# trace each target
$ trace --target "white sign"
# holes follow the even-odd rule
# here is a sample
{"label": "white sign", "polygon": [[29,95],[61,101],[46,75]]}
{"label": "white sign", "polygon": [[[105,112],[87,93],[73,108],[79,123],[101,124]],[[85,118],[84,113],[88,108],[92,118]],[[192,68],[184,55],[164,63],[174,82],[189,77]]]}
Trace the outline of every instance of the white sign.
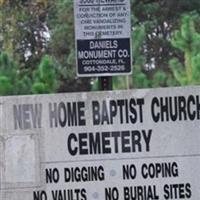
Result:
{"label": "white sign", "polygon": [[74,3],[75,27],[76,45],[77,74],[80,76],[102,76],[109,75],[126,74],[130,74],[131,70],[131,42],[130,5],[130,0],[75,0]]}
{"label": "white sign", "polygon": [[196,200],[200,198],[200,124],[200,87],[187,87],[183,88],[150,89],[108,92],[62,94],[51,95],[0,97],[0,199],[5,200],[126,200],[187,199]]}

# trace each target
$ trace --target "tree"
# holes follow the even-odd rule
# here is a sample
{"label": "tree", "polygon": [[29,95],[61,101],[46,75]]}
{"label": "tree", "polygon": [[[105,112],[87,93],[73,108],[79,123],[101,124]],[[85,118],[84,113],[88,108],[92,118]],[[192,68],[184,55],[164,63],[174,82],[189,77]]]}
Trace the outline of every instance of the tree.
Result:
{"label": "tree", "polygon": [[[200,6],[200,2],[197,0],[188,1],[186,0],[176,0],[178,1],[170,0],[134,0],[131,1],[132,11],[132,28],[133,32],[132,37],[133,45],[133,75],[129,79],[129,87],[131,88],[162,87],[179,85],[178,81],[174,77],[172,72],[169,66],[169,61],[175,56],[181,57],[181,53],[176,50],[170,41],[173,33],[175,29],[179,28],[181,16],[185,13],[197,13]],[[119,87],[125,86],[126,78],[122,79],[122,78],[114,77],[114,83],[116,87],[121,86]],[[124,84],[119,83],[123,80]]]}
{"label": "tree", "polygon": [[13,56],[16,60],[20,62],[20,67],[26,68],[27,66],[31,71],[31,67],[38,63],[39,63],[40,59],[44,54],[47,45],[48,37],[48,28],[46,23],[47,9],[47,0],[29,0],[31,1],[17,0],[13,1],[9,0],[1,0],[0,5],[0,50],[8,53]]}
{"label": "tree", "polygon": [[132,18],[133,30],[133,54],[134,58],[133,71],[133,85],[130,87],[153,87],[174,85],[178,85],[177,80],[173,78],[172,70],[169,67],[169,61],[174,57],[181,57],[181,53],[176,50],[170,41],[173,33],[175,29],[179,27],[182,15],[192,13],[198,13],[200,6],[200,1],[196,0],[189,1],[185,0],[176,0],[178,1],[170,0],[145,0],[141,1],[134,0],[132,3],[132,8],[133,14]]}
{"label": "tree", "polygon": [[[32,87],[23,89],[23,93],[36,92],[53,92],[86,91],[90,90],[91,84],[91,78],[86,78],[82,79],[76,77],[75,57],[74,36],[73,1],[65,0],[60,0],[56,1],[50,0],[29,0],[31,1],[17,0],[13,1],[9,0],[0,0],[0,52],[5,51],[10,59],[17,65],[17,74],[19,81],[26,78],[27,84]],[[173,33],[181,24],[181,16],[184,14],[190,14],[195,15],[199,18],[200,0],[140,0],[131,0],[133,40],[133,75],[128,77],[114,77],[113,83],[115,89],[120,88],[126,88],[128,83],[130,88],[157,87],[162,86],[177,85],[181,83],[174,75],[176,66],[182,64],[182,67],[186,66],[184,63],[184,58],[189,57],[181,50],[170,42]],[[41,67],[40,62],[44,62],[43,56],[49,54],[49,65],[53,67],[52,75],[61,79],[55,83],[50,83],[50,88],[48,89],[44,86],[46,82],[41,76],[39,67],[43,70],[48,69],[45,67]],[[198,63],[198,55],[192,50],[191,62]],[[176,63],[174,64],[173,71],[169,66],[169,61],[176,57]],[[195,22],[195,30],[197,34],[200,30],[200,25]],[[33,76],[37,83],[34,83]],[[194,44],[198,44],[196,39]]]}
{"label": "tree", "polygon": [[90,90],[91,86],[90,82],[91,82],[90,78],[80,78],[76,77],[76,72],[75,51],[74,28],[73,1],[65,0],[58,0],[54,5],[51,10],[51,14],[49,18],[49,27],[51,34],[49,45],[48,53],[53,56],[54,56],[58,63],[58,67],[60,71],[61,75],[60,77],[61,85],[58,91],[61,92],[84,91]]}
{"label": "tree", "polygon": [[[21,90],[17,92],[10,92],[7,94],[20,94],[25,93],[29,94],[34,93],[43,93],[56,92],[59,85],[56,79],[57,71],[55,74],[55,62],[50,57],[44,56],[46,51],[50,35],[47,22],[48,11],[51,10],[50,4],[51,0],[37,0],[29,1],[19,0],[13,1],[5,0],[0,2],[0,27],[0,52],[3,51],[7,52],[7,58],[11,57],[15,59],[15,63],[18,63],[17,68],[18,73],[25,79],[29,82],[26,89],[21,88]],[[54,80],[49,80],[52,78]]]}
{"label": "tree", "polygon": [[3,53],[1,54],[0,55],[0,95],[9,95],[30,94],[36,94],[49,93],[56,92],[57,88],[59,87],[59,83],[55,66],[55,62],[53,61],[51,57],[47,56],[47,55],[42,58],[41,62],[33,71],[29,76],[29,72],[25,70],[19,70],[19,65],[10,58],[7,53]]}
{"label": "tree", "polygon": [[180,30],[175,31],[174,36],[171,42],[174,47],[180,50],[183,54],[183,60],[182,62],[175,58],[170,61],[171,68],[174,76],[179,83],[181,85],[200,84],[200,33],[197,32],[195,26],[194,20],[195,20],[194,16],[186,15],[182,18],[182,24]]}
{"label": "tree", "polygon": [[46,56],[43,57],[39,66],[34,72],[33,74],[33,78],[34,82],[32,86],[32,92],[35,93],[41,93],[39,94],[46,93],[51,93],[56,91],[59,86],[58,78],[57,77],[56,68],[53,61],[50,57],[46,55]]}
{"label": "tree", "polygon": [[23,76],[20,72],[19,67],[6,53],[2,53],[1,55],[0,53],[0,95],[6,95],[25,94],[30,93],[31,84],[31,80],[26,76]]}

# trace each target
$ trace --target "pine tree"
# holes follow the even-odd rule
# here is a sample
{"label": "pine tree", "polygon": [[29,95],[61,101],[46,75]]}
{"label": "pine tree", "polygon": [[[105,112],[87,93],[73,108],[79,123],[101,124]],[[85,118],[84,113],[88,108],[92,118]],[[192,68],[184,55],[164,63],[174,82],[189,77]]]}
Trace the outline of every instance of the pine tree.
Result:
{"label": "pine tree", "polygon": [[19,69],[19,65],[14,62],[6,53],[2,53],[1,55],[0,53],[0,95],[8,95],[25,94],[30,93],[31,80],[28,77],[21,74]]}
{"label": "pine tree", "polygon": [[200,33],[197,32],[195,26],[195,21],[194,23],[195,18],[194,16],[186,15],[185,15],[182,20],[182,24],[180,30],[175,31],[174,36],[171,42],[174,47],[180,50],[183,54],[183,59],[184,61],[182,62],[176,58],[172,59],[170,62],[171,69],[175,78],[179,83],[181,86],[188,85],[200,84]]}
{"label": "pine tree", "polygon": [[34,82],[32,86],[32,92],[36,94],[49,93],[55,92],[57,89],[59,85],[58,79],[56,71],[55,64],[52,59],[48,56],[47,55],[43,57],[39,66],[34,72],[33,74],[33,78]]}

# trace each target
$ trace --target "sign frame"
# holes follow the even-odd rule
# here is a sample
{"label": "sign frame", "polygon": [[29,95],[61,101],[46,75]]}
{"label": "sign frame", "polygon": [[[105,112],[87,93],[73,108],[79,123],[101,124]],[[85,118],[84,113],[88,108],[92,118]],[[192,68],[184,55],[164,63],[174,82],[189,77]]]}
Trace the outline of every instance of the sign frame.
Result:
{"label": "sign frame", "polygon": [[[93,4],[80,5],[81,0],[75,0],[74,3],[74,10],[75,32],[75,45],[76,69],[76,73],[78,77],[102,77],[124,75],[128,75],[132,74],[132,64],[133,60],[132,55],[132,48],[131,25],[131,15],[130,0],[118,0],[124,3],[113,3],[109,4],[99,3],[94,3],[98,0],[92,0]],[[121,21],[119,24],[106,23],[105,25],[97,21],[109,21],[106,17],[98,17],[98,15],[103,16],[114,15],[112,21]],[[106,12],[101,10],[104,8],[105,9],[117,10],[116,13],[112,12],[104,13]],[[86,27],[92,27],[98,30],[93,30],[85,31]],[[82,7],[90,13],[85,14],[81,11]],[[106,36],[106,32],[108,35],[109,33],[118,34],[113,36]],[[92,49],[95,45],[104,46],[105,47],[99,48],[99,47]],[[107,29],[103,30],[97,27],[108,27]],[[120,13],[119,10],[123,10],[121,9],[126,9],[126,11]],[[90,16],[88,20],[84,19],[85,16]],[[121,30],[116,31],[117,27],[121,27]],[[117,15],[121,16],[117,20]],[[96,11],[92,10],[93,6]],[[112,31],[111,27],[115,27]],[[91,16],[95,16],[94,18],[90,17]],[[121,23],[123,21],[125,24]]]}

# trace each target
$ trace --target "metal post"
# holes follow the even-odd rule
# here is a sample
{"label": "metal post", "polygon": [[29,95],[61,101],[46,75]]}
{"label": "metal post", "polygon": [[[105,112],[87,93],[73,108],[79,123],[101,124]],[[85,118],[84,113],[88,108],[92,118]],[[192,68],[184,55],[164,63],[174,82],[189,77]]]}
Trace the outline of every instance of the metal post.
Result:
{"label": "metal post", "polygon": [[108,77],[99,77],[98,80],[99,86],[99,90],[105,91],[106,90],[112,90],[112,76]]}

